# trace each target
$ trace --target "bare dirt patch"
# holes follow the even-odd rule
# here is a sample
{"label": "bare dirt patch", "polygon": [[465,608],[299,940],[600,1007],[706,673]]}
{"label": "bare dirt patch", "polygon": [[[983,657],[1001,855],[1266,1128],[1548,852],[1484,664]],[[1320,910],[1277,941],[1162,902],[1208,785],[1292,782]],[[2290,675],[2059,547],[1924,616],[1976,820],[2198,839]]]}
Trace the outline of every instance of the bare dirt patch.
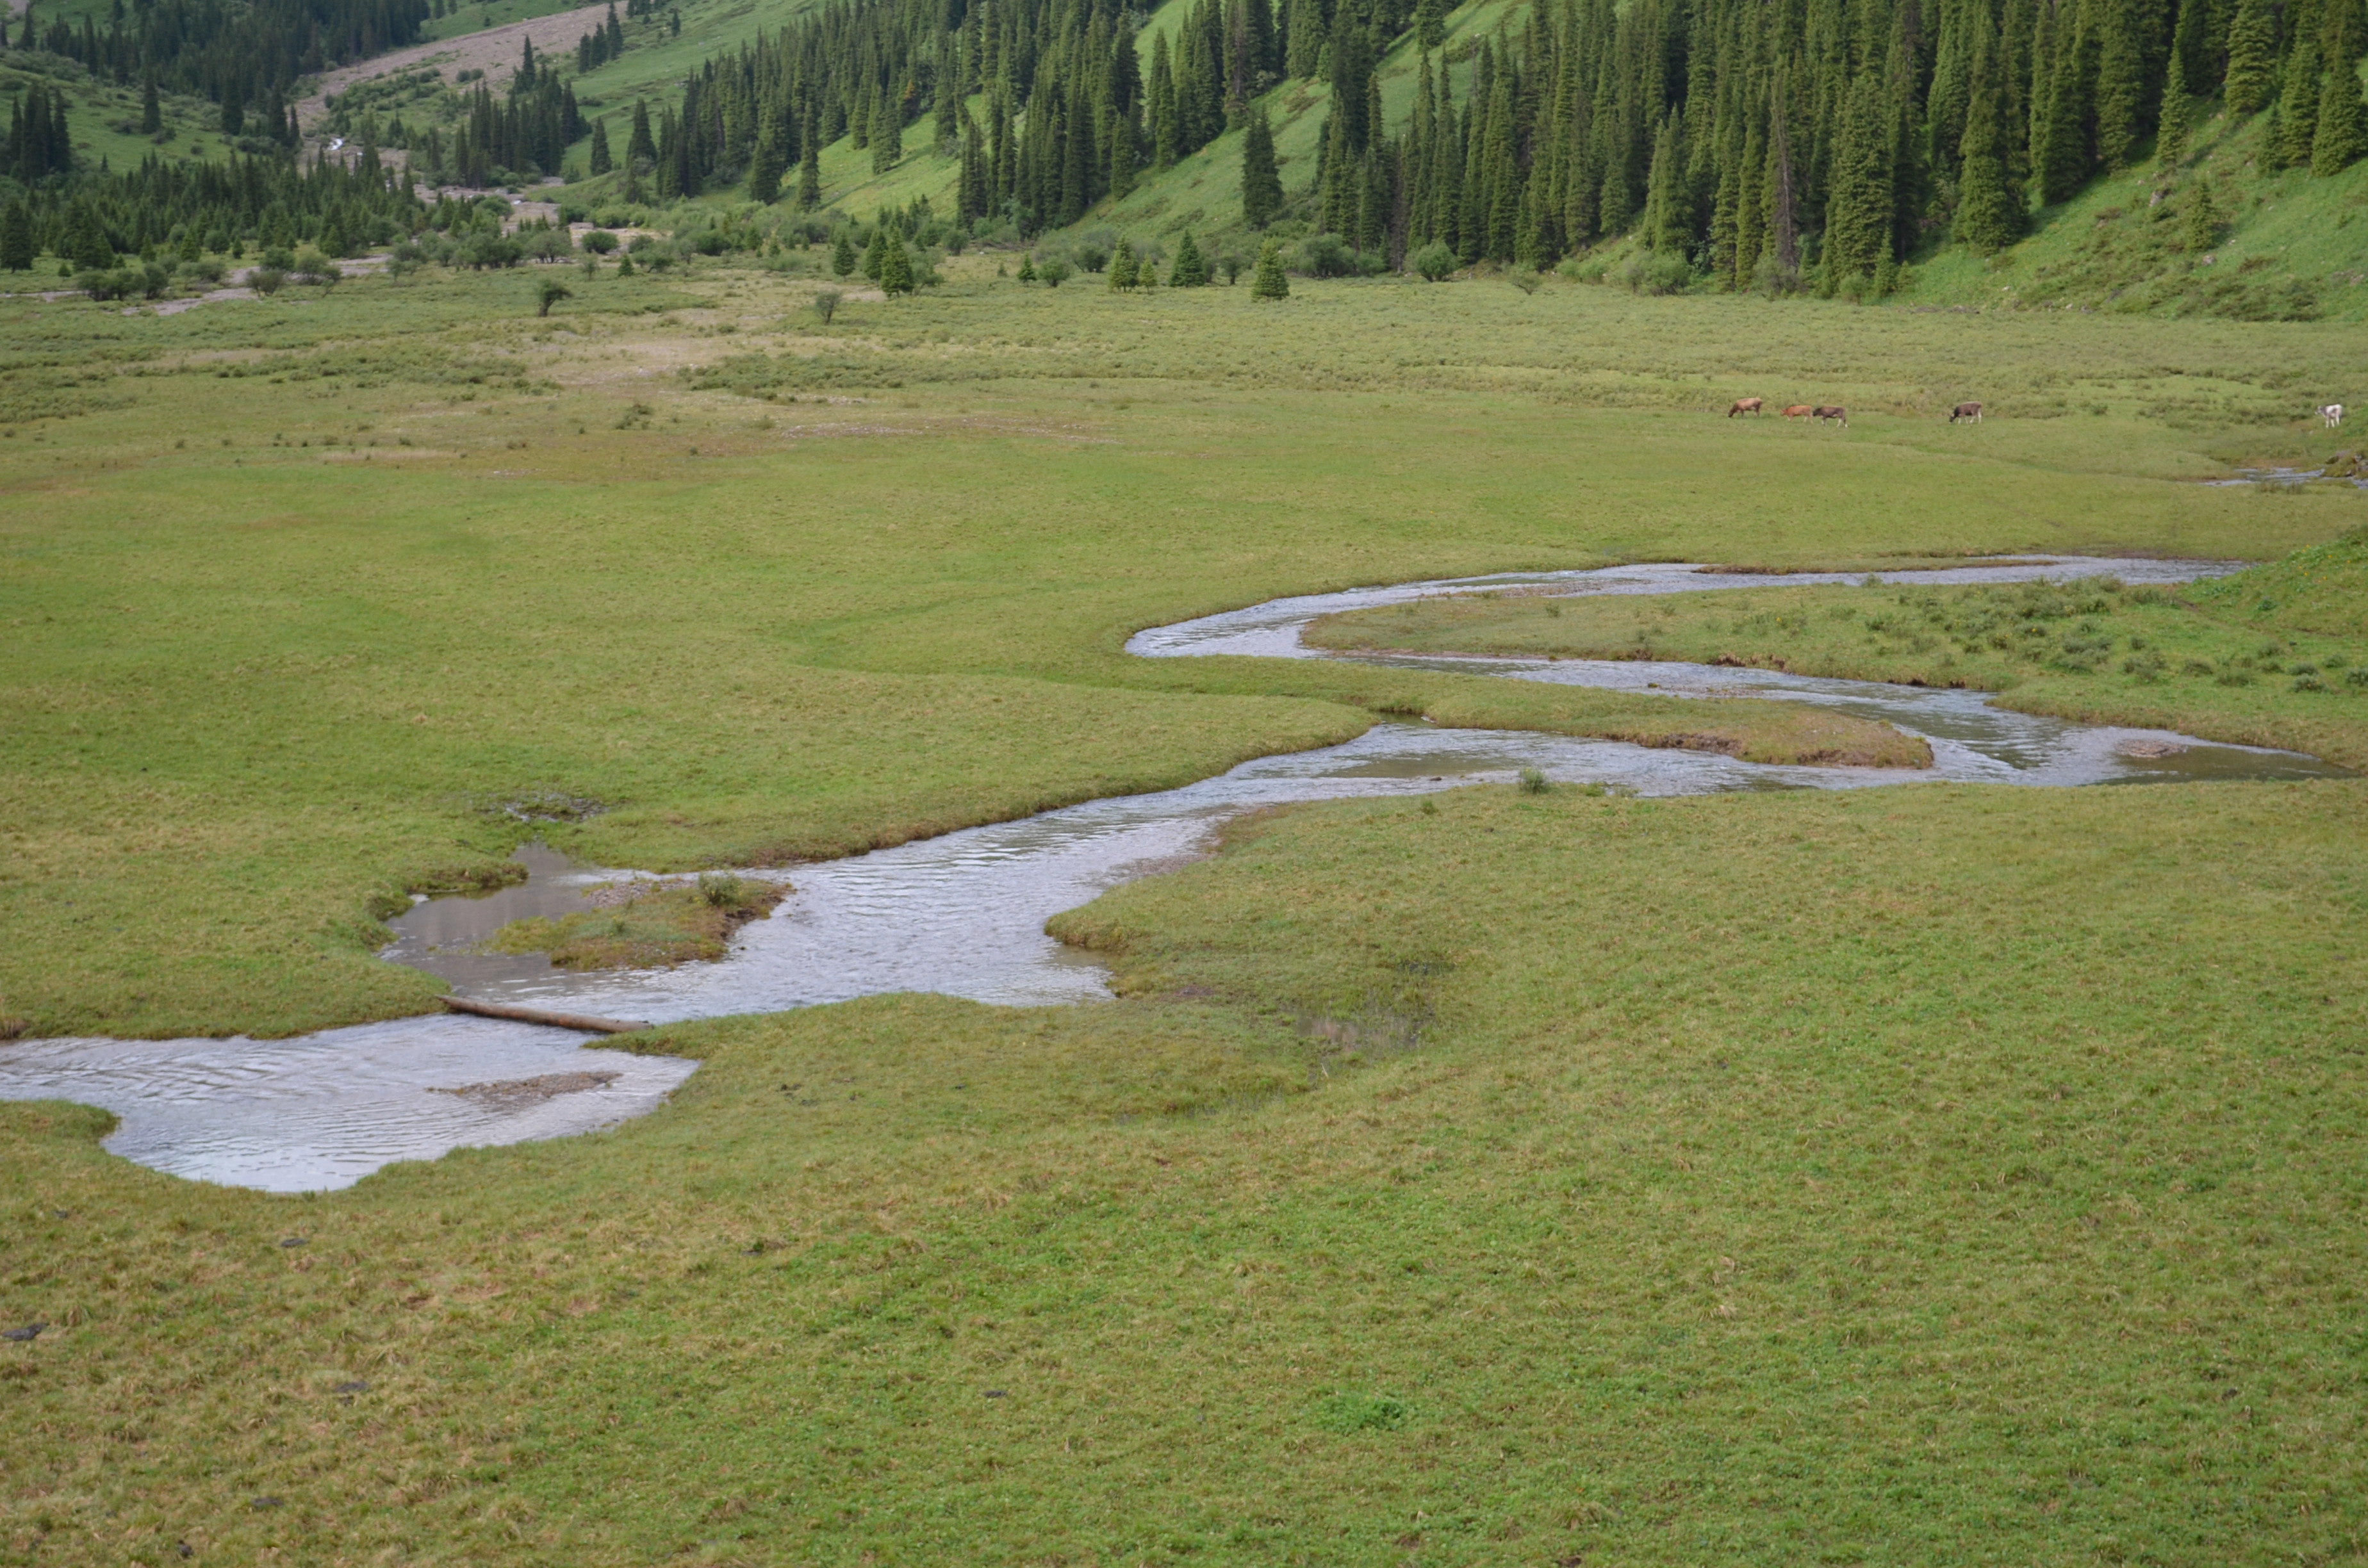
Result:
{"label": "bare dirt patch", "polygon": [[534,18],[394,51],[324,74],[315,83],[313,93],[299,104],[300,125],[315,125],[325,114],[325,97],[364,81],[435,62],[446,74],[467,68],[484,71],[488,88],[496,88],[515,73],[525,40],[531,39],[539,53],[572,50],[578,37],[606,20],[609,6],[604,3]]}

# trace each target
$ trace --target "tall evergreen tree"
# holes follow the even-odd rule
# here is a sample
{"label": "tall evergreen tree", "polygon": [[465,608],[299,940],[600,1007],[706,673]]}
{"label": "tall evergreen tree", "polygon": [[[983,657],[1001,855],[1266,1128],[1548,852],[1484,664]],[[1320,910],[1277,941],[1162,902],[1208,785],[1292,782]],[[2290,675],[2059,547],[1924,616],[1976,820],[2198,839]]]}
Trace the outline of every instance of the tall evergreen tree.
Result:
{"label": "tall evergreen tree", "polygon": [[1971,249],[1986,254],[1999,250],[2021,236],[2023,209],[2020,192],[2012,184],[2008,167],[2007,137],[1998,52],[1986,19],[1975,20],[1969,69],[1966,120],[1959,148],[1961,171],[1955,224],[1955,236]]}
{"label": "tall evergreen tree", "polygon": [[2238,118],[2249,117],[2269,104],[2277,76],[2277,17],[2273,0],[2238,0],[2229,31],[2224,92],[2227,113]]}
{"label": "tall evergreen tree", "polygon": [[2070,17],[2059,17],[2056,23],[2054,77],[2050,85],[2044,144],[2033,157],[2044,200],[2052,204],[2075,195],[2091,174],[2095,40]]}
{"label": "tall evergreen tree", "polygon": [[1770,132],[1765,177],[1766,207],[1769,216],[1767,254],[1780,279],[1789,280],[1797,277],[1800,269],[1798,184],[1789,130],[1790,111],[1783,74],[1780,70],[1770,89]]}
{"label": "tall evergreen tree", "polygon": [[657,156],[657,149],[653,136],[652,124],[646,102],[637,98],[632,114],[626,157],[630,165],[643,161],[655,163]]}
{"label": "tall evergreen tree", "polygon": [[2218,59],[2214,38],[2213,0],[2180,0],[2178,9],[2169,74],[2188,96],[2205,97],[2216,89]]}
{"label": "tall evergreen tree", "polygon": [[1830,282],[1873,274],[1890,255],[1891,190],[1884,158],[1882,87],[1878,77],[1862,72],[1850,89],[1845,114],[1833,161],[1824,238],[1823,267]]}
{"label": "tall evergreen tree", "polygon": [[1326,27],[1322,0],[1292,0],[1287,34],[1285,71],[1292,77],[1311,80],[1318,74],[1325,40]]}
{"label": "tall evergreen tree", "polygon": [[2368,106],[2363,104],[2359,69],[2362,25],[2357,0],[2334,0],[2328,19],[2324,85],[2318,108],[2311,161],[2312,173],[2322,177],[2335,175],[2368,153]]}
{"label": "tall evergreen tree", "polygon": [[897,166],[903,153],[903,127],[901,112],[893,95],[883,92],[877,96],[870,134],[872,170],[875,175],[886,174]]}
{"label": "tall evergreen tree", "polygon": [[2289,16],[2301,26],[2283,68],[2278,161],[2283,167],[2305,166],[2312,161],[2319,104],[2323,89],[2319,29],[2303,6],[2298,5]]}
{"label": "tall evergreen tree", "polygon": [[606,123],[604,119],[595,121],[590,141],[589,154],[589,173],[596,176],[610,173],[613,168],[613,154]]}
{"label": "tall evergreen tree", "polygon": [[798,199],[799,208],[809,210],[820,206],[822,190],[819,167],[820,137],[815,120],[810,112],[800,139],[802,146]]}
{"label": "tall evergreen tree", "polygon": [[780,199],[782,159],[768,134],[760,138],[751,161],[747,179],[749,199],[768,206]]}
{"label": "tall evergreen tree", "polygon": [[1424,50],[1437,50],[1443,46],[1446,39],[1446,17],[1450,6],[1447,0],[1417,0],[1414,12],[1412,27],[1417,47]]}
{"label": "tall evergreen tree", "polygon": [[2175,172],[2184,164],[2190,146],[2190,102],[2181,74],[2175,69],[2166,74],[2162,99],[2158,107],[2156,163],[2165,173]]}
{"label": "tall evergreen tree", "polygon": [[162,130],[161,103],[156,79],[153,72],[145,76],[143,86],[141,130],[143,134],[154,135]]}
{"label": "tall evergreen tree", "polygon": [[887,236],[882,251],[878,281],[884,295],[891,297],[915,291],[915,278],[909,255],[899,233],[891,225],[882,225]]}
{"label": "tall evergreen tree", "polygon": [[[1252,229],[1262,229],[1280,213],[1283,199],[1271,130],[1264,106],[1254,108],[1245,135],[1242,160],[1242,197],[1244,222]],[[1315,0],[1296,0],[1294,10],[1312,7]]]}
{"label": "tall evergreen tree", "polygon": [[2103,167],[2113,172],[2131,165],[2146,132],[2146,40],[2141,33],[2134,0],[2090,0],[2100,20],[2094,105],[2097,151]]}
{"label": "tall evergreen tree", "polygon": [[1645,239],[1657,252],[1683,259],[1691,248],[1679,148],[1677,117],[1673,114],[1665,119],[1656,142],[1648,181]]}
{"label": "tall evergreen tree", "polygon": [[24,203],[17,200],[8,204],[5,211],[0,213],[0,269],[21,272],[30,269],[37,256],[30,216]]}

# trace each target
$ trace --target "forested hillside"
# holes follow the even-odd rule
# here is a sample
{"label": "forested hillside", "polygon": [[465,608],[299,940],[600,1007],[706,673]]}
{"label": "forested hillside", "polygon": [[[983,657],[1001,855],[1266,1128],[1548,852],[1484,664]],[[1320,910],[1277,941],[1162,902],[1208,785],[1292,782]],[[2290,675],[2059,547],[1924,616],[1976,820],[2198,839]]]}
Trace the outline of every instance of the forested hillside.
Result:
{"label": "forested hillside", "polygon": [[[2368,148],[2361,78],[2368,0],[1175,0],[1146,13],[1107,0],[834,0],[768,28],[718,9],[677,10],[632,0],[565,55],[528,60],[498,90],[415,73],[346,94],[334,124],[369,147],[404,147],[417,171],[474,186],[565,173],[582,202],[652,210],[708,198],[840,211],[855,222],[926,196],[941,227],[1022,243],[1081,224],[1167,248],[1180,236],[1272,232],[1305,271],[1568,269],[1633,286],[2093,302],[2270,315],[2312,315],[2367,271],[2349,215],[2368,195],[2347,173]],[[100,28],[24,23],[18,37],[121,79],[171,79],[221,96],[225,128],[250,97],[269,136],[290,144],[297,68],[421,26],[433,0],[382,0],[371,24],[278,21],[247,75],[222,66],[223,11],[202,49],[158,0]],[[63,94],[21,95],[0,169],[28,187],[63,181]],[[742,40],[659,86],[652,72],[705,35]],[[280,15],[258,5],[238,28]]]}
{"label": "forested hillside", "polygon": [[128,8],[118,0],[104,25],[88,10],[75,23],[60,15],[44,20],[44,6],[32,0],[7,40],[16,50],[45,52],[82,65],[95,80],[198,94],[219,104],[222,128],[233,136],[246,130],[251,117],[259,134],[290,141],[289,106],[301,78],[348,61],[364,59],[416,40],[436,0],[143,0]]}

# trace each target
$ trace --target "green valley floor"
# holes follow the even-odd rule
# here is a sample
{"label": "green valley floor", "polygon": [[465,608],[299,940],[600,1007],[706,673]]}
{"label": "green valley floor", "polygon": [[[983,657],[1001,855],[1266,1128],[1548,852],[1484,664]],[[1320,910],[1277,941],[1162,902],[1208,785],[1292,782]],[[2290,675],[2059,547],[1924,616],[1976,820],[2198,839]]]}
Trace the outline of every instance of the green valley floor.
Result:
{"label": "green valley floor", "polygon": [[[1234,824],[1212,858],[1120,888],[1054,925],[1112,967],[1116,1001],[1025,1010],[905,995],[631,1037],[705,1062],[662,1111],[604,1133],[393,1167],[347,1191],[290,1199],[174,1180],[106,1155],[104,1114],[62,1103],[0,1105],[0,1317],[49,1328],[0,1347],[7,1412],[0,1562],[2340,1563],[2368,1531],[2360,1127],[2368,1084],[2365,787],[2337,781],[2066,790],[1942,785],[1653,801],[1495,788],[1293,810]],[[1294,284],[1292,296],[1023,288],[974,251],[925,297],[811,312],[812,282],[752,265],[592,279],[541,321],[528,276],[428,273],[154,317],[77,301],[1,301],[0,1012],[17,1033],[273,1035],[434,1008],[438,983],[371,957],[407,892],[469,884],[529,836],[609,866],[791,865],[1348,738],[1384,715],[1647,739],[1700,732],[1769,758],[1835,740],[1814,715],[1309,662],[1132,659],[1133,631],[1282,594],[1484,571],[1683,559],[1793,566],[2045,551],[2259,562],[2236,585],[2045,617],[2047,657],[1990,647],[1984,606],[1784,587],[1644,622],[1651,650],[1943,679],[1941,657],[2023,680],[2358,754],[2362,494],[2206,487],[2234,464],[2327,456],[2292,394],[2368,360],[2368,329],[1640,298],[1578,285]],[[1847,431],[1717,416],[1742,395],[1850,404]]]}

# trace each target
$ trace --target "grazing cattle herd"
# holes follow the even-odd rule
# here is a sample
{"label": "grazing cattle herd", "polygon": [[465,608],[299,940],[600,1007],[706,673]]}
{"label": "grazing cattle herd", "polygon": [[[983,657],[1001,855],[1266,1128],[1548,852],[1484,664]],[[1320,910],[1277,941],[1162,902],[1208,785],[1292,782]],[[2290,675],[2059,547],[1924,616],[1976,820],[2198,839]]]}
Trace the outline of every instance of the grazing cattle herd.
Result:
{"label": "grazing cattle herd", "polygon": [[[1838,405],[1791,404],[1781,409],[1782,416],[1787,420],[1804,419],[1818,423],[1834,423],[1848,427],[1847,410]],[[1955,403],[1946,419],[1951,424],[1983,421],[1985,405],[1976,400]],[[1725,412],[1728,419],[1746,415],[1757,416],[1763,413],[1765,403],[1761,397],[1736,398]],[[2345,404],[2336,403],[2317,406],[2313,410],[2328,430],[2340,427],[2346,413]]]}

